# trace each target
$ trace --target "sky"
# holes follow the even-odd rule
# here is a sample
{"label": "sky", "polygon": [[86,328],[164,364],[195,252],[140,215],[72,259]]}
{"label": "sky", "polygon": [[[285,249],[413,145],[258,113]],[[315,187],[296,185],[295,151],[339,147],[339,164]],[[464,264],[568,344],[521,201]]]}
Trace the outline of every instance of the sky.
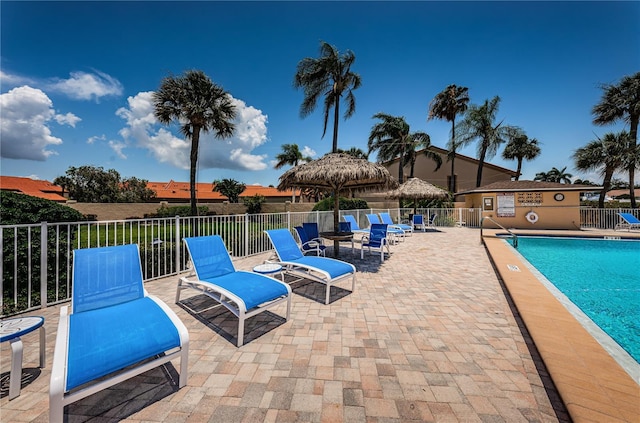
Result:
{"label": "sky", "polygon": [[[361,76],[362,86],[354,91],[357,109],[351,118],[339,120],[339,149],[357,147],[364,151],[378,112],[404,117],[413,131],[427,132],[434,146],[446,148],[451,123],[427,118],[429,102],[450,83],[469,88],[470,103],[479,105],[497,95],[501,98],[497,120],[522,128],[529,138],[537,138],[542,152],[536,160],[524,162],[522,179],[529,179],[554,167],[600,184],[599,174],[576,171],[571,157],[576,149],[607,133],[630,129],[624,122],[603,127],[593,125],[591,110],[602,96],[602,84],[615,84],[624,76],[640,71],[640,2],[505,2],[383,2],[326,2],[118,1],[108,2],[4,1],[0,2],[0,174],[7,176],[23,176],[52,181],[72,167],[88,165],[117,170],[123,178],[135,177],[152,181],[189,181],[189,141],[185,141],[177,125],[162,125],[154,118],[152,96],[166,76],[181,76],[186,70],[201,70],[231,95],[237,111],[235,136],[221,141],[210,134],[202,134],[197,173],[198,183],[230,178],[246,184],[277,185],[279,176],[289,167],[274,170],[275,158],[285,144],[297,144],[304,154],[317,159],[332,149],[332,119],[323,139],[322,101],[310,116],[299,117],[304,93],[292,86],[298,62],[307,57],[319,58],[320,41],[331,43],[341,52],[350,50],[357,56],[351,70]],[[487,162],[515,170],[517,162],[501,159],[501,151]],[[475,143],[458,152],[477,158]]]}

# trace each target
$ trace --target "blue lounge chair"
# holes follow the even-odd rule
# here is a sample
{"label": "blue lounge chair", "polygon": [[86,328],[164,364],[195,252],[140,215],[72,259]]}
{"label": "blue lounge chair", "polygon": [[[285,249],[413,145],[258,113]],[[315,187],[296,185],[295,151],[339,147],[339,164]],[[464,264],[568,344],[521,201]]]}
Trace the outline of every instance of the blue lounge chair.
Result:
{"label": "blue lounge chair", "polygon": [[317,256],[324,256],[326,247],[321,239],[317,238],[313,239],[310,239],[308,234],[302,226],[297,226],[293,228],[296,230],[301,243],[300,247],[304,255],[309,252],[315,252]]}
{"label": "blue lounge chair", "polygon": [[416,228],[420,227],[424,233],[426,230],[426,225],[424,220],[424,216],[420,214],[414,214],[412,218],[412,223],[414,228]]}
{"label": "blue lounge chair", "polygon": [[352,278],[352,293],[355,289],[356,273],[355,266],[342,261],[330,258],[303,255],[289,230],[285,229],[265,230],[274,248],[278,258],[278,264],[282,265],[285,272],[289,274],[322,283],[326,285],[325,304],[329,304],[331,286],[348,278]]}
{"label": "blue lounge chair", "polygon": [[411,235],[413,231],[413,226],[411,225],[399,223],[394,223],[389,213],[385,212],[380,212],[379,215],[382,223],[392,227],[396,227],[403,230],[405,232],[405,236],[407,234]]}
{"label": "blue lounge chair", "polygon": [[346,214],[342,216],[346,223],[349,223],[350,227],[350,231],[354,233],[354,234],[358,234],[365,235],[369,233],[369,230],[360,228],[354,216]]}
{"label": "blue lounge chair", "polygon": [[162,301],[146,293],[143,284],[140,255],[136,244],[75,250],[73,254],[73,282],[71,314],[67,305],[61,308],[54,354],[50,386],[50,422],[63,422],[64,406],[180,357],[179,387],[183,387],[187,380],[189,337],[187,329],[174,312]]}
{"label": "blue lounge chair", "polygon": [[208,296],[218,302],[239,318],[238,326],[237,347],[242,346],[244,341],[244,326],[245,320],[283,302],[287,302],[286,320],[290,318],[291,298],[291,288],[286,284],[270,277],[255,273],[236,270],[227,251],[222,238],[217,236],[190,237],[183,239],[187,247],[193,267],[193,273],[179,279],[176,297],[176,303],[180,302],[180,294],[183,289],[192,288]]}
{"label": "blue lounge chair", "polygon": [[[405,236],[405,232],[399,227],[395,225],[387,225],[387,234],[390,234],[392,237],[391,241],[397,241],[401,239],[403,240]],[[365,214],[369,222],[370,226],[374,224],[383,224],[378,215],[376,214]]]}
{"label": "blue lounge chair", "polygon": [[370,230],[370,234],[364,237],[362,241],[361,255],[361,259],[365,258],[364,257],[364,251],[365,247],[368,248],[369,252],[373,249],[379,250],[381,255],[380,257],[382,263],[384,260],[384,253],[385,247],[389,256],[390,254],[389,243],[387,237],[387,233],[388,225],[384,224],[372,224]]}
{"label": "blue lounge chair", "polygon": [[626,228],[629,232],[632,229],[640,229],[640,220],[630,213],[617,213],[620,217],[622,221],[615,225],[614,230]]}

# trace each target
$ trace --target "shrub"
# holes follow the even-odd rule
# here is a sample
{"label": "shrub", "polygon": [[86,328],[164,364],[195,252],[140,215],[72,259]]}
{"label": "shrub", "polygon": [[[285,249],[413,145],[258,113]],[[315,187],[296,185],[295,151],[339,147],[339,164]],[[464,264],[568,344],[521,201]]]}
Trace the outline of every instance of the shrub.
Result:
{"label": "shrub", "polygon": [[266,202],[266,197],[259,194],[257,194],[251,197],[243,198],[244,205],[247,207],[247,214],[258,214],[262,212],[262,204]]}
{"label": "shrub", "polygon": [[[353,198],[348,199],[340,196],[339,201],[339,209],[342,210],[365,209],[369,208],[367,203],[365,200]],[[328,211],[333,210],[334,206],[334,201],[333,197],[329,197],[320,201],[314,206],[313,211]]]}
{"label": "shrub", "polygon": [[[7,315],[23,310],[27,307],[28,298],[31,297],[31,304],[42,304],[40,296],[41,229],[21,227],[16,230],[2,230],[3,260],[2,274],[3,282],[3,305],[2,314]],[[36,224],[45,221],[49,223],[83,221],[83,215],[74,209],[51,201],[17,193],[3,192],[0,198],[0,209],[3,224]],[[70,262],[68,243],[74,240],[75,228],[63,225],[48,227],[47,246],[47,279],[51,284],[46,288],[49,301],[55,301],[59,293],[66,298],[68,276],[66,263]],[[29,281],[31,276],[31,293],[27,283],[16,284],[16,281]],[[58,281],[58,293],[55,288],[55,281]],[[13,289],[17,284],[18,292]]]}
{"label": "shrub", "polygon": [[[191,216],[191,211],[190,206],[170,206],[162,205],[157,211],[155,215],[146,215],[146,217],[158,217],[162,218],[169,217],[181,216],[182,217],[187,216]],[[205,206],[198,206],[198,216],[204,216],[209,214],[209,209]]]}

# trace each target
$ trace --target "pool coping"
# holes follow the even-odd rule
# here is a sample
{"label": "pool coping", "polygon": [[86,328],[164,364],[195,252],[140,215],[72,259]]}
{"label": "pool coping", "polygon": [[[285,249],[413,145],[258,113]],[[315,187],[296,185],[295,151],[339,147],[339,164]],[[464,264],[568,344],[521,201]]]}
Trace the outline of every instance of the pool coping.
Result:
{"label": "pool coping", "polygon": [[573,421],[580,422],[606,421],[611,422],[637,422],[640,414],[640,375],[634,380],[620,365],[544,285],[528,267],[500,237],[487,233],[482,240],[498,274],[517,308],[564,403]]}

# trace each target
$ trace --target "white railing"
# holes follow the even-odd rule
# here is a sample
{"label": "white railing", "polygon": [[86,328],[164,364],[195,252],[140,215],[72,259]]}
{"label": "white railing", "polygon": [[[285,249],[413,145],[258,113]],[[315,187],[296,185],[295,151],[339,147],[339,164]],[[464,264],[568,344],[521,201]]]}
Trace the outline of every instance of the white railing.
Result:
{"label": "white railing", "polygon": [[[291,230],[304,222],[318,222],[320,232],[333,230],[333,212],[310,211],[265,214],[159,218],[111,221],[9,225],[0,226],[0,249],[2,253],[0,272],[0,308],[2,316],[31,310],[69,300],[71,293],[71,266],[73,249],[128,244],[139,244],[144,280],[151,280],[177,274],[187,268],[187,254],[181,239],[188,236],[219,235],[225,240],[228,249],[233,257],[246,257],[271,250],[270,242],[264,233],[265,229],[286,227]],[[463,226],[478,228],[482,217],[480,209],[452,208],[418,208],[415,212],[428,216],[436,213],[435,225],[440,227]],[[619,221],[618,212],[634,212],[629,209],[602,209],[580,208],[581,228],[613,229]],[[341,210],[340,214],[354,215],[360,227],[367,228],[366,213],[388,212],[396,222],[409,221],[413,208]]]}

